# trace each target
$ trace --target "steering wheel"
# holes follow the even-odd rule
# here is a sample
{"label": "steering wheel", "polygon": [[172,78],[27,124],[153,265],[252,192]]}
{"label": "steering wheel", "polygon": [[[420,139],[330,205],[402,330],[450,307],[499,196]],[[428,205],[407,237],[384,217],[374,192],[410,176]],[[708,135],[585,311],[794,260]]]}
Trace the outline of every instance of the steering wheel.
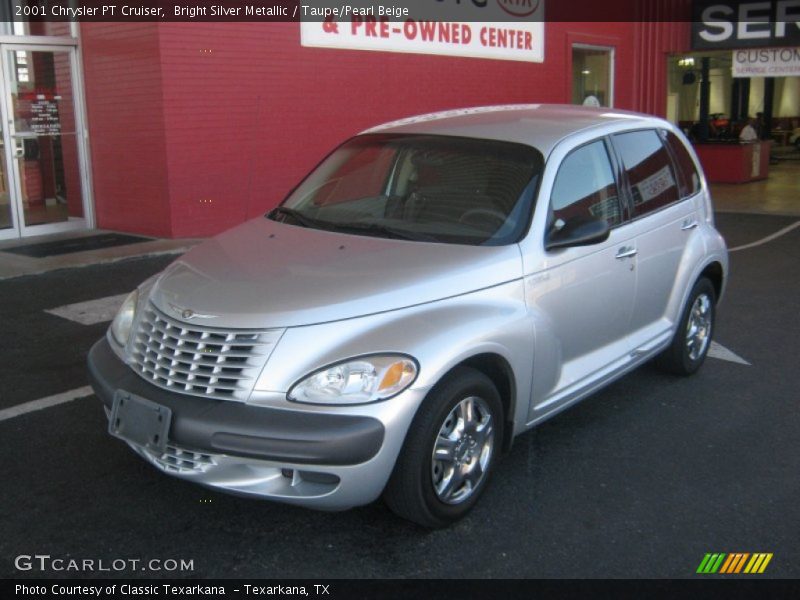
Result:
{"label": "steering wheel", "polygon": [[489,208],[475,208],[466,211],[459,219],[459,223],[465,223],[470,221],[474,223],[478,222],[483,225],[483,219],[476,221],[475,217],[488,217],[489,219],[493,219],[497,222],[498,226],[502,226],[505,222],[507,218],[506,214],[497,209]]}

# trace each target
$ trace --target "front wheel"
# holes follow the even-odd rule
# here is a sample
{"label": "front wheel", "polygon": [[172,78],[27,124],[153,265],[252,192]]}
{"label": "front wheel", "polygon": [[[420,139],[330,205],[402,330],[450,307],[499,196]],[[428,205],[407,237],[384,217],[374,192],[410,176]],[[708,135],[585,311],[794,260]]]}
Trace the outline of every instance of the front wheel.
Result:
{"label": "front wheel", "polygon": [[671,344],[656,360],[658,366],[669,372],[680,375],[690,375],[697,371],[703,363],[710,347],[714,326],[716,303],[716,294],[714,286],[708,278],[701,278],[695,284],[690,294]]}
{"label": "front wheel", "polygon": [[479,371],[465,367],[459,367],[433,389],[420,408],[411,425],[404,445],[384,494],[385,501],[396,514],[426,527],[436,528],[445,526],[465,516],[474,505],[485,488],[496,461],[503,434],[503,412],[499,395],[491,380]]}

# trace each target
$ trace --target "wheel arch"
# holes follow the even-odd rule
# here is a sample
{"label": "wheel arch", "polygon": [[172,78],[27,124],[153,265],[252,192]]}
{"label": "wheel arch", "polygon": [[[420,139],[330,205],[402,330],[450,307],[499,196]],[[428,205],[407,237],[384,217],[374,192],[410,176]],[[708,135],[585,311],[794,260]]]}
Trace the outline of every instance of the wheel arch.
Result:
{"label": "wheel arch", "polygon": [[510,450],[514,436],[514,415],[516,406],[517,390],[517,382],[512,368],[508,361],[500,354],[489,352],[483,352],[464,359],[445,373],[442,380],[458,367],[468,367],[480,372],[490,379],[499,393],[503,410],[504,432],[501,447],[504,453]]}
{"label": "wheel arch", "polygon": [[725,276],[722,264],[718,261],[714,261],[704,267],[696,280],[698,280],[703,277],[708,278],[713,284],[717,301],[719,300],[723,292],[724,286],[724,276]]}

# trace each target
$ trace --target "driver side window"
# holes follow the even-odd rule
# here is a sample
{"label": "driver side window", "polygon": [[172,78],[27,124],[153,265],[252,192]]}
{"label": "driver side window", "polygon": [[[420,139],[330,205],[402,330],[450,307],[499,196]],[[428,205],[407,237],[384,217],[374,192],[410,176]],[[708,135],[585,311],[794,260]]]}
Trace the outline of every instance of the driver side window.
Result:
{"label": "driver side window", "polygon": [[560,219],[566,222],[573,218],[604,219],[611,228],[622,221],[617,187],[605,144],[601,139],[577,148],[563,160],[556,177],[551,196],[551,208],[554,222]]}

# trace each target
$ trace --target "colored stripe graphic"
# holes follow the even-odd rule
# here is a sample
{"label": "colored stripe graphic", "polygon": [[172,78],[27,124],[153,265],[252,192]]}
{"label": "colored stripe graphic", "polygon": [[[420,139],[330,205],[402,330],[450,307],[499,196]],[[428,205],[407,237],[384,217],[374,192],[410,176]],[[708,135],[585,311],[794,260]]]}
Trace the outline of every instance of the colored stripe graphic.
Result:
{"label": "colored stripe graphic", "polygon": [[749,553],[743,553],[735,568],[734,573],[740,573],[745,564],[745,563],[747,559],[750,555]]}
{"label": "colored stripe graphic", "polygon": [[750,556],[749,553],[733,553],[728,555],[728,558],[723,565],[719,572],[727,574],[735,573],[739,573],[744,565],[746,559]]}
{"label": "colored stripe graphic", "polygon": [[721,567],[719,573],[727,573],[729,569],[738,557],[738,555],[734,553],[727,555],[727,558]]}
{"label": "colored stripe graphic", "polygon": [[765,571],[766,567],[773,557],[773,553],[755,553],[745,568],[744,573],[762,573]]}
{"label": "colored stripe graphic", "polygon": [[697,569],[697,574],[737,574],[741,573],[752,574],[757,574],[764,573],[767,566],[773,557],[773,553],[706,553],[703,559]]}
{"label": "colored stripe graphic", "polygon": [[723,553],[707,553],[697,570],[696,573],[711,574],[716,573],[727,554]]}
{"label": "colored stripe graphic", "polygon": [[697,569],[696,573],[706,573],[705,569],[710,559],[711,555],[711,554],[706,553],[704,557],[699,566]]}

